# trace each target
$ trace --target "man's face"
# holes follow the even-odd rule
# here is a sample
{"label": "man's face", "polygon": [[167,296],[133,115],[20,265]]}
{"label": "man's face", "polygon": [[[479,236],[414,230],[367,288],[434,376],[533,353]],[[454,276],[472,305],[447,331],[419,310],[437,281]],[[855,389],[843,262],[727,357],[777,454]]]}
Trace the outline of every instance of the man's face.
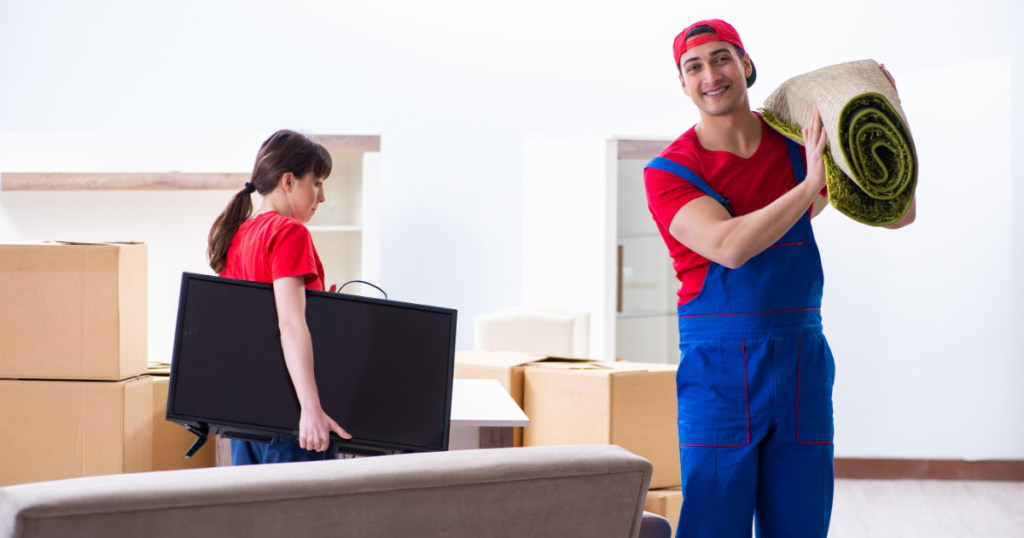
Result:
{"label": "man's face", "polygon": [[702,112],[713,116],[724,115],[743,105],[746,100],[746,78],[751,72],[751,66],[748,55],[740,60],[735,48],[729,43],[722,41],[713,41],[689,49],[680,57],[680,78],[684,92]]}

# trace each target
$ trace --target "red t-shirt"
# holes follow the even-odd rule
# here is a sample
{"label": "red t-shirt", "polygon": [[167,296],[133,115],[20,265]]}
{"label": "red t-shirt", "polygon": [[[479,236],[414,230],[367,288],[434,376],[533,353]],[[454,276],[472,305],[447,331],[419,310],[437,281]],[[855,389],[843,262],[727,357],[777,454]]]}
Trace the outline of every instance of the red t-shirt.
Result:
{"label": "red t-shirt", "polygon": [[[660,156],[682,165],[701,177],[712,189],[730,201],[736,216],[744,215],[765,207],[797,185],[784,137],[761,120],[762,134],[759,146],[750,158],[745,159],[729,152],[707,150],[701,146],[694,128],[690,129],[665,149]],[[706,194],[688,181],[673,174],[657,169],[647,168],[644,173],[649,208],[673,259],[673,265],[681,284],[678,304],[682,305],[695,297],[702,288],[710,261],[683,245],[668,232],[669,226],[676,213],[687,203]],[[800,153],[806,157],[802,146]]]}
{"label": "red t-shirt", "polygon": [[306,289],[324,290],[324,270],[313,243],[310,232],[304,225],[295,220],[270,211],[248,220],[241,225],[234,236],[228,252],[224,271],[218,276],[264,283],[272,283],[279,278],[304,276]]}

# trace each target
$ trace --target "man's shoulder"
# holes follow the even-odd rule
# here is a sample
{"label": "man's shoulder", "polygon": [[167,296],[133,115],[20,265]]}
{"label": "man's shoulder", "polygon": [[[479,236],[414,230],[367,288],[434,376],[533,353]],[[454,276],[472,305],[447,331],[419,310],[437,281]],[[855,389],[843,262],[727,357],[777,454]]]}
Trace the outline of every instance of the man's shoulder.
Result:
{"label": "man's shoulder", "polygon": [[697,144],[698,144],[695,129],[692,127],[681,135],[664,149],[658,156],[669,160],[691,169],[699,167],[700,161],[700,155]]}

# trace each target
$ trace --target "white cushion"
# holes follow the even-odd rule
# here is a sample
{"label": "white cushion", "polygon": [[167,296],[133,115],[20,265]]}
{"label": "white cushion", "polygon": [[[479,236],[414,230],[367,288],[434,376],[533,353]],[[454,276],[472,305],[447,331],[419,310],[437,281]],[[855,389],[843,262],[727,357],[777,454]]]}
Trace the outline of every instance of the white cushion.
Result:
{"label": "white cushion", "polygon": [[572,316],[530,311],[518,311],[513,312],[479,315],[474,317],[475,349],[484,350],[516,351],[549,356],[572,357],[574,340],[574,320]]}
{"label": "white cushion", "polygon": [[549,305],[528,305],[524,306],[498,309],[495,313],[511,313],[529,311],[571,316],[574,318],[573,333],[573,352],[567,357],[580,358],[590,358],[589,352],[590,336],[590,315],[589,311]]}

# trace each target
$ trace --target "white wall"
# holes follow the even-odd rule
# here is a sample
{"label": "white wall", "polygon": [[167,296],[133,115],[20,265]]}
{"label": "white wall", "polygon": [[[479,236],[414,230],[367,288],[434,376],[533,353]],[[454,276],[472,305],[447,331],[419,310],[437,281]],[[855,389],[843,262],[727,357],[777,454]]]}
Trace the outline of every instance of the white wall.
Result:
{"label": "white wall", "polygon": [[915,140],[920,163],[917,222],[897,232],[857,225],[831,208],[814,220],[827,280],[823,308],[825,330],[837,360],[836,411],[838,455],[951,458],[1019,458],[1024,444],[1024,393],[1019,390],[1022,354],[1013,345],[1011,255],[1011,126],[1009,114],[968,114],[948,109],[946,95],[935,91],[952,72],[985,73],[986,100],[994,109],[1010,109],[1010,57],[1005,57],[950,65],[901,76],[899,89]]}
{"label": "white wall", "polygon": [[[283,126],[323,133],[383,135],[382,234],[382,283],[394,298],[459,308],[461,347],[471,347],[472,315],[520,303],[520,191],[522,139],[525,134],[677,135],[695,121],[692,108],[679,92],[670,58],[671,38],[694,19],[718,15],[737,26],[760,73],[751,98],[757,104],[783,79],[824,65],[865,58],[882,60],[910,92],[918,74],[932,72],[932,96],[949,96],[943,114],[1006,115],[1006,110],[993,107],[986,87],[993,74],[950,67],[1011,54],[1014,126],[1024,121],[1022,9],[1016,0],[918,2],[910,0],[756,2],[745,0],[713,4],[664,0],[635,2],[530,0],[497,4],[467,0],[350,2],[140,2],[105,0],[74,2],[0,0],[0,132],[241,132],[264,136]],[[965,333],[960,342],[914,349],[894,345],[888,355],[869,356],[840,320],[871,320],[876,304],[843,314],[840,308],[840,259],[827,252],[827,321],[840,364],[837,394],[838,454],[872,456],[1023,457],[1021,402],[1009,385],[1021,378],[1022,352],[994,339],[983,352],[955,347],[970,340],[988,342],[980,332]],[[984,245],[970,252],[1010,251],[1010,274],[979,271],[969,277],[979,311],[924,312],[907,331],[917,337],[935,334],[926,319],[947,333],[961,321],[980,331],[983,315],[997,338],[1010,310],[1013,329],[1024,322],[1024,204],[1020,175],[1024,160],[1024,139],[1016,128],[1010,148],[1014,178],[1008,217],[992,217]],[[944,271],[964,276],[967,258],[954,259],[954,267],[932,262],[927,251],[910,260],[901,251],[919,243],[946,250],[960,246],[941,239],[962,229],[940,223],[942,201],[952,199],[951,186],[922,175],[921,222],[884,244],[872,230],[845,237],[914,279],[927,271],[926,283],[947,282]],[[101,214],[117,197],[53,197],[55,207],[67,206],[69,218],[36,225],[20,208],[21,193],[0,193],[0,225],[29,239],[103,232]],[[1007,162],[982,141],[983,155],[967,154],[960,145],[920,146],[923,155],[939,155],[922,167],[970,170],[975,161],[994,171]],[[959,200],[985,208],[998,206],[988,191],[955,191]],[[917,135],[937,112],[907,105]],[[948,292],[915,284],[905,292],[916,300]],[[196,236],[180,245],[192,260],[206,246]],[[836,215],[825,215],[821,224],[823,240],[840,225]],[[137,209],[140,230],[164,214]],[[994,296],[986,278],[1009,287]],[[907,315],[907,303],[891,310]]]}
{"label": "white wall", "polygon": [[[616,299],[614,278],[616,261],[613,238],[615,221],[606,217],[614,209],[614,182],[608,176],[615,171],[616,145],[604,137],[527,137],[524,143],[524,179],[522,184],[524,211],[538,218],[525,220],[522,231],[524,243],[532,248],[523,248],[521,278],[523,305],[555,305],[590,311],[590,342],[589,357],[610,361],[615,352],[614,316]],[[571,207],[563,207],[564,201],[574,197],[577,202]],[[578,285],[566,286],[566,281],[572,281]]]}

